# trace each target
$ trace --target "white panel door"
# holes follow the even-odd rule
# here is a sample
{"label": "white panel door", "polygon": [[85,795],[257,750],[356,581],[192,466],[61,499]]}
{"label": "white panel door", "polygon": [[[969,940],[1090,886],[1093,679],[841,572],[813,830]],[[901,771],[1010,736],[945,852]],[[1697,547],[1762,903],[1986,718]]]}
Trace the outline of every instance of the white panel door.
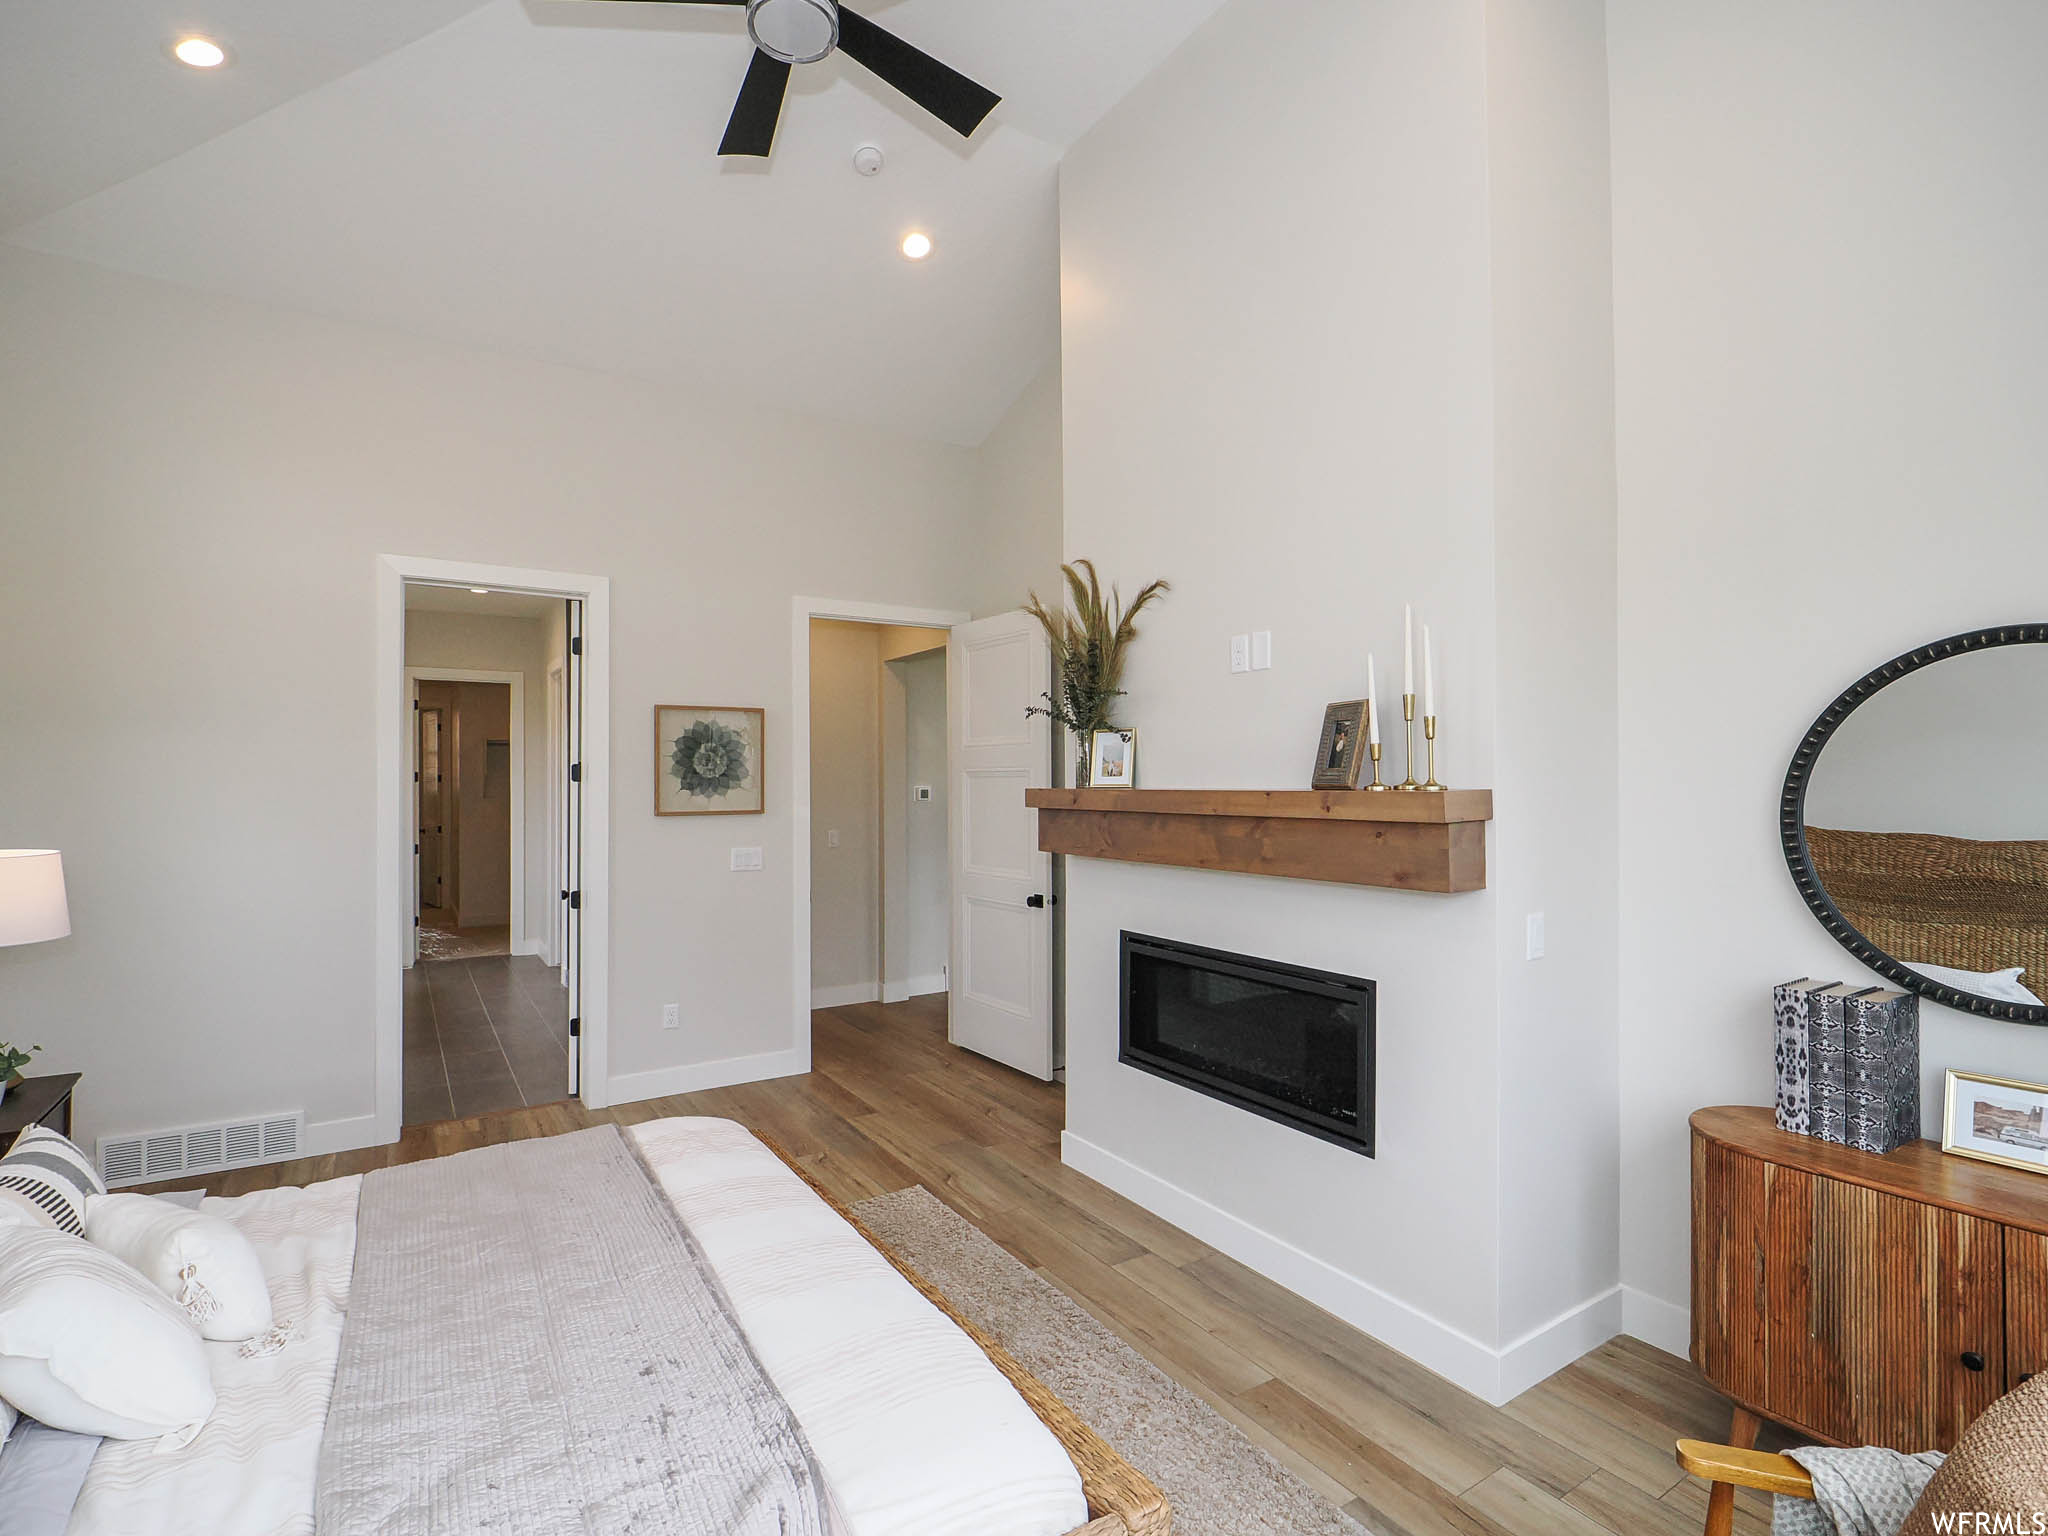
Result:
{"label": "white panel door", "polygon": [[1036,813],[1024,804],[1024,790],[1050,784],[1051,733],[1049,720],[1025,713],[1050,687],[1050,654],[1039,624],[1020,611],[956,627],[949,633],[948,656],[951,795],[949,837],[953,899],[949,1038],[956,1044],[1048,1081],[1053,1075],[1051,856],[1037,849]]}

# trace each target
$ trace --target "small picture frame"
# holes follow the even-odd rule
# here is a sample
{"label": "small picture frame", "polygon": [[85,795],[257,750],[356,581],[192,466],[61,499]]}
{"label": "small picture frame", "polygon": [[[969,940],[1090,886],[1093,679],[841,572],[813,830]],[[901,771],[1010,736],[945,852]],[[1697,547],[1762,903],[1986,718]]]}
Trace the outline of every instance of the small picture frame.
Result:
{"label": "small picture frame", "polygon": [[1357,789],[1362,764],[1366,759],[1366,701],[1360,699],[1330,703],[1326,708],[1318,743],[1311,786],[1322,790]]}
{"label": "small picture frame", "polygon": [[2048,1173],[2048,1086],[1948,1069],[1945,1076],[1942,1151],[2037,1173]]}
{"label": "small picture frame", "polygon": [[657,706],[655,710],[656,742],[655,814],[659,816],[764,814],[764,770],[765,711],[759,707]]}
{"label": "small picture frame", "polygon": [[1092,735],[1090,750],[1090,786],[1100,788],[1130,788],[1135,786],[1136,730],[1132,729],[1096,730]]}

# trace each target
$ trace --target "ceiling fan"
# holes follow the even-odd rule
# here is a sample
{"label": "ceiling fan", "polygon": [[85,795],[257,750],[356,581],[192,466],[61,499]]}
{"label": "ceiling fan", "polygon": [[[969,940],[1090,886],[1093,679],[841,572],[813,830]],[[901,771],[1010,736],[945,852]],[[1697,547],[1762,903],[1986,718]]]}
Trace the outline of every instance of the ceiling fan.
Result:
{"label": "ceiling fan", "polygon": [[837,48],[963,136],[970,136],[1002,98],[833,0],[662,0],[662,3],[745,5],[748,33],[757,47],[718,150],[720,155],[767,157],[771,151],[792,65],[820,62]]}

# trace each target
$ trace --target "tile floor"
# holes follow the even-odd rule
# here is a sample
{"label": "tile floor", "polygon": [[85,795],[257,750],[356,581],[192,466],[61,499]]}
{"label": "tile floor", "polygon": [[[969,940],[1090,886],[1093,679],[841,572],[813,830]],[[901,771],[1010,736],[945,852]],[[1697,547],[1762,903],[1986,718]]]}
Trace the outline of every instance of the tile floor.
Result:
{"label": "tile floor", "polygon": [[405,978],[404,1124],[411,1125],[551,1103],[567,1097],[567,996],[555,970],[533,956],[494,956],[418,963]]}

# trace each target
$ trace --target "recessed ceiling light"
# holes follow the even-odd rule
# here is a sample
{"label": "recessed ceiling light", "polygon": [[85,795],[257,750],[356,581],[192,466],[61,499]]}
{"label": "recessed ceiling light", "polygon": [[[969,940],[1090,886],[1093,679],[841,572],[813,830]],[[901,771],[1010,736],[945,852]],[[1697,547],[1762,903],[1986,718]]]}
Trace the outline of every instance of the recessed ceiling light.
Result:
{"label": "recessed ceiling light", "polygon": [[202,36],[188,36],[176,43],[172,52],[180,61],[194,68],[209,69],[221,65],[226,57],[224,49],[216,42]]}
{"label": "recessed ceiling light", "polygon": [[488,595],[491,590],[485,587],[472,587],[468,589],[471,593],[478,595]]}
{"label": "recessed ceiling light", "polygon": [[933,243],[929,235],[919,231],[913,231],[905,236],[901,244],[902,255],[911,260],[916,261],[925,259],[933,250]]}

